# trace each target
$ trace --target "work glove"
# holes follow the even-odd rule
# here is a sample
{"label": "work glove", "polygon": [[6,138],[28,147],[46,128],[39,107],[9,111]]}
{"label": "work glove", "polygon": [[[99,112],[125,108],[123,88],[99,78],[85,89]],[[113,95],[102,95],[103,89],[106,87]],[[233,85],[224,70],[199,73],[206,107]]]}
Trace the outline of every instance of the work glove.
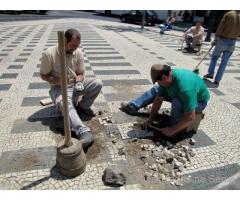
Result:
{"label": "work glove", "polygon": [[82,92],[84,89],[83,83],[80,81],[76,82],[76,83],[74,88],[76,92]]}

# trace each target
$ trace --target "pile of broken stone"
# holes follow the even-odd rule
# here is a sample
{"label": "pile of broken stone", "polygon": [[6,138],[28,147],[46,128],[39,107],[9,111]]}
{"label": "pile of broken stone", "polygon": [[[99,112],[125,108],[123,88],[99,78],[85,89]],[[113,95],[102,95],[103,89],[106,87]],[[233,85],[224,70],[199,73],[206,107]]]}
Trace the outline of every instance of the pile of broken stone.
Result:
{"label": "pile of broken stone", "polygon": [[[181,144],[174,145],[169,142],[162,141],[162,143],[158,142],[157,141],[156,145],[150,144],[142,144],[141,146],[142,152],[139,158],[143,161],[146,172],[144,176],[145,180],[159,180],[164,182],[168,182],[173,185],[182,186],[182,179],[184,168],[190,167],[191,158],[195,155],[194,150],[190,147],[186,145],[179,145]],[[190,144],[194,144],[195,141],[192,139],[190,139]],[[168,145],[161,145],[165,143]]]}
{"label": "pile of broken stone", "polygon": [[[157,142],[154,144],[142,144],[141,147],[142,153],[141,151],[140,159],[143,163],[145,171],[144,178],[147,181],[151,180],[155,180],[170,183],[171,185],[182,186],[182,179],[184,168],[187,168],[191,166],[191,158],[195,156],[195,152],[190,146],[179,144],[173,144],[168,141],[160,140],[162,141]],[[109,170],[113,170],[107,168],[104,173],[103,182],[107,185],[118,185],[117,180],[118,174],[113,171],[109,172]],[[111,118],[111,114],[106,111],[98,114],[100,115],[99,120],[100,124],[105,126],[108,124],[114,123]],[[118,155],[122,156],[126,154],[126,150],[124,146],[118,147]],[[118,139],[114,135],[110,134],[110,138],[112,138],[112,143],[116,144]],[[196,141],[192,138],[188,139],[190,145],[194,145]],[[132,138],[130,142],[135,142],[139,141],[139,138]],[[121,185],[125,184],[125,180],[124,183]],[[111,176],[111,182],[110,179]]]}

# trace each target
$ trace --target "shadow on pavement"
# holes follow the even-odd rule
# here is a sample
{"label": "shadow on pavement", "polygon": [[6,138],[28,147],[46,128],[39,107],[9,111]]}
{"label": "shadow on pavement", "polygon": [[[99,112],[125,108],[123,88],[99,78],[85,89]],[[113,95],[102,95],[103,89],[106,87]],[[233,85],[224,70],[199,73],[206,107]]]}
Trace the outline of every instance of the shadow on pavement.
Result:
{"label": "shadow on pavement", "polygon": [[205,83],[208,88],[219,88],[217,87],[219,86],[214,83],[206,79],[203,79]]}
{"label": "shadow on pavement", "polygon": [[28,190],[36,186],[45,182],[46,181],[47,181],[52,178],[52,179],[59,180],[67,180],[75,178],[73,177],[71,178],[63,176],[59,173],[56,167],[57,166],[53,166],[50,171],[50,175],[35,181],[21,188],[21,190]]}

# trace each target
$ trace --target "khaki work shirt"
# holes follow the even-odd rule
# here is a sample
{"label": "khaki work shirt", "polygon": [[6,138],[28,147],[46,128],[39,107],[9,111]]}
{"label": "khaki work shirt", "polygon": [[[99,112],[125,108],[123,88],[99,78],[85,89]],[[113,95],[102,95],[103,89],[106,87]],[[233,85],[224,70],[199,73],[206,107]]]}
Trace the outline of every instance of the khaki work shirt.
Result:
{"label": "khaki work shirt", "polygon": [[[49,48],[43,53],[41,61],[40,74],[46,75],[48,74],[58,78],[60,77],[60,57],[57,45],[56,47],[51,47]],[[73,70],[77,75],[81,74],[85,72],[84,61],[84,59],[82,51],[78,48],[72,53],[74,54],[66,54],[66,62],[67,66]],[[74,78],[74,77],[68,70],[68,77],[70,78]]]}
{"label": "khaki work shirt", "polygon": [[188,34],[190,33],[192,34],[194,38],[192,39],[200,43],[202,42],[202,38],[204,34],[204,28],[202,26],[199,28],[198,28],[195,26],[191,27],[186,33]]}

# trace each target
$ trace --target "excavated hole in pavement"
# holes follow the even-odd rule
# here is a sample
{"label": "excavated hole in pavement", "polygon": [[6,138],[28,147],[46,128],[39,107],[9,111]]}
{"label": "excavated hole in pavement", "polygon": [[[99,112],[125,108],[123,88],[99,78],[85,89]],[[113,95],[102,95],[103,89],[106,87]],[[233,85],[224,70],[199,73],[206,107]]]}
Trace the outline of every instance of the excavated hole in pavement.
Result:
{"label": "excavated hole in pavement", "polygon": [[[192,135],[193,134],[179,134],[179,136],[173,140],[168,140],[164,137],[153,131],[154,133],[154,137],[148,138],[135,138],[124,140],[122,140],[120,135],[108,136],[105,132],[105,125],[119,123],[117,119],[112,120],[112,115],[106,111],[101,111],[98,116],[84,123],[91,128],[92,132],[96,138],[94,144],[85,151],[88,162],[100,161],[102,156],[107,150],[106,143],[117,146],[119,141],[124,144],[122,150],[126,158],[128,165],[128,169],[130,172],[126,177],[130,180],[132,176],[144,188],[158,188],[162,184],[169,184],[177,186],[182,186],[181,178],[183,175],[182,171],[192,164],[187,160],[191,160],[191,156],[195,154],[191,148],[187,146]],[[118,116],[125,119],[118,119],[123,123],[128,122],[132,118],[134,122],[137,122],[134,127],[135,131],[137,129],[142,130],[140,125],[146,120],[148,109],[143,110],[143,112],[140,112],[138,116],[131,117],[123,115]],[[169,115],[164,111],[154,120],[162,122],[157,126],[160,128],[165,127],[169,122]],[[105,119],[105,124],[100,124],[101,119]],[[189,151],[187,157],[184,148]],[[110,143],[115,139],[116,143]],[[162,154],[163,150],[166,154]],[[160,156],[155,155],[159,153]],[[72,137],[75,137],[74,133]],[[186,162],[186,164],[182,164]]]}

